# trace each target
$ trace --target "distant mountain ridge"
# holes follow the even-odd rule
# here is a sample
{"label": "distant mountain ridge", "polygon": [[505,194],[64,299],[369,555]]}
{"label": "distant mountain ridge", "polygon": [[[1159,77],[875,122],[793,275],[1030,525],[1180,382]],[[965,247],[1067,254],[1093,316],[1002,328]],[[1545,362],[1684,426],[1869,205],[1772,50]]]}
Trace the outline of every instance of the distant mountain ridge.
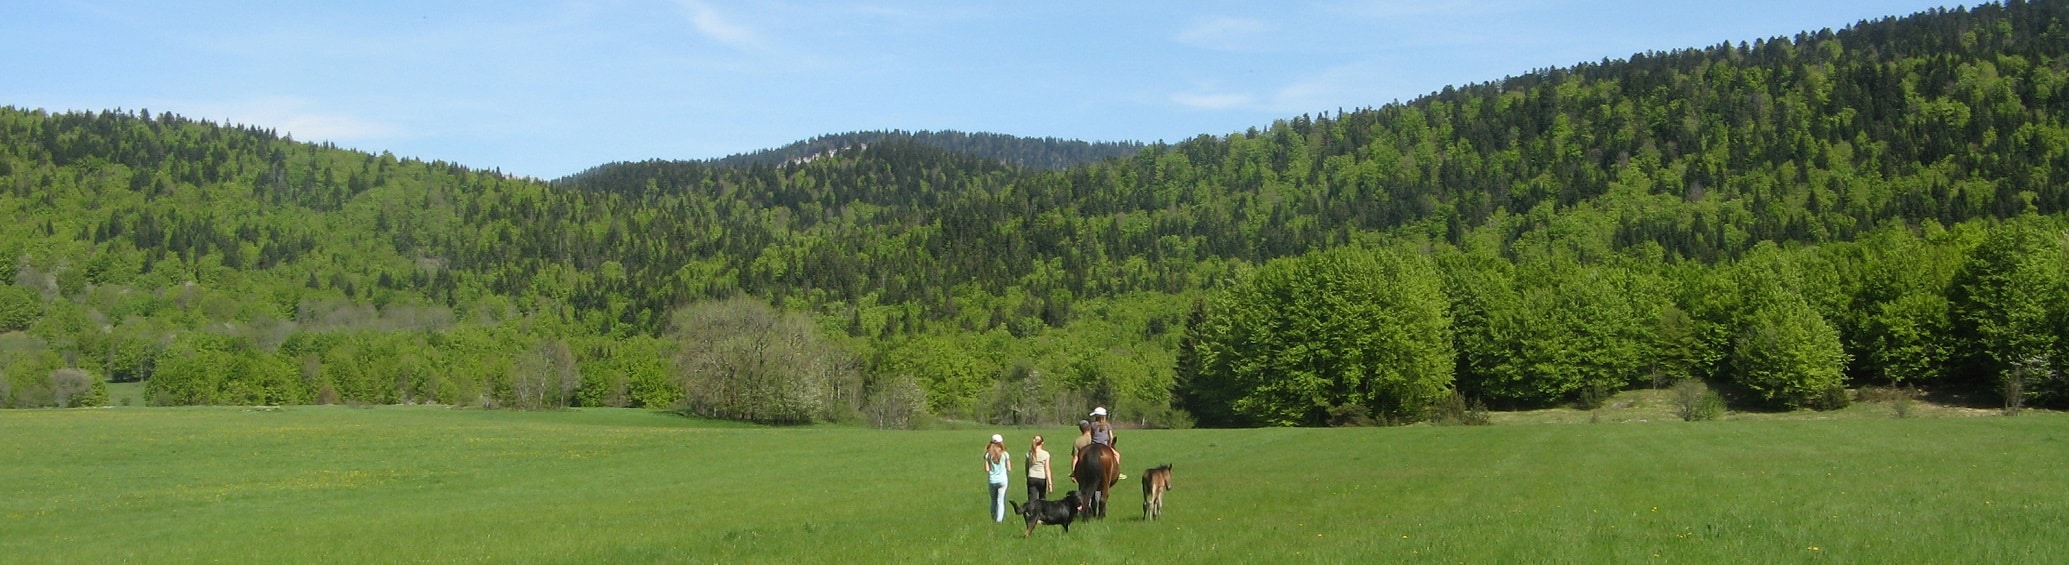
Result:
{"label": "distant mountain ridge", "polygon": [[869,144],[891,141],[907,141],[1021,168],[1045,170],[1056,170],[1132,154],[1142,149],[1144,144],[1132,141],[1096,142],[1048,137],[1034,138],[987,132],[876,130],[823,135],[777,148],[707,160],[707,164],[724,167],[740,167],[758,164],[781,164],[807,160],[833,152]]}
{"label": "distant mountain ridge", "polygon": [[584,178],[609,177],[608,169],[635,165],[647,169],[670,165],[690,167],[731,168],[802,163],[843,151],[884,143],[911,143],[1023,169],[1038,170],[1059,170],[1134,154],[1147,145],[1132,141],[1093,142],[1049,137],[1033,138],[986,132],[873,130],[823,135],[775,148],[705,160],[673,160],[657,159],[639,162],[618,162],[601,165],[555,181],[563,186]]}

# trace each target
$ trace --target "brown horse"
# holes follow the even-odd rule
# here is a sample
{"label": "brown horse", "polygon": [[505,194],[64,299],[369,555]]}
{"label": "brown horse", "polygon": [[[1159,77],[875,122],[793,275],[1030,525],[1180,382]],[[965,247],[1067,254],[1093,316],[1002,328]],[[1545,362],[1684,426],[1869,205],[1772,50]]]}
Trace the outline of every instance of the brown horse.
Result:
{"label": "brown horse", "polygon": [[1161,517],[1164,494],[1171,489],[1171,480],[1172,464],[1167,464],[1146,470],[1142,476],[1144,503],[1144,520],[1155,520]]}
{"label": "brown horse", "polygon": [[1095,443],[1087,446],[1080,454],[1072,476],[1080,488],[1086,490],[1079,498],[1084,504],[1084,514],[1091,518],[1104,518],[1112,486],[1118,482],[1119,472],[1116,452],[1110,446]]}

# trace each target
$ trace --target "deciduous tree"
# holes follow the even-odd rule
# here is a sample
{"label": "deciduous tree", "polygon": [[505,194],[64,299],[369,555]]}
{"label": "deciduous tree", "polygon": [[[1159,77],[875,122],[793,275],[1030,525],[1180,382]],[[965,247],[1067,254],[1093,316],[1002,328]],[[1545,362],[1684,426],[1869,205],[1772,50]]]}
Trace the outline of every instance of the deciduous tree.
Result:
{"label": "deciduous tree", "polygon": [[675,316],[676,368],[688,408],[703,416],[778,424],[797,424],[829,420],[852,408],[860,384],[854,363],[836,346],[819,335],[817,327],[803,316],[786,313],[753,299],[740,298],[692,305]]}
{"label": "deciduous tree", "polygon": [[1451,389],[1453,362],[1451,323],[1438,274],[1429,258],[1401,251],[1343,248],[1266,263],[1220,296],[1209,311],[1200,345],[1203,369],[1192,385],[1213,391],[1199,396],[1230,398],[1233,421],[1200,423],[1210,425],[1324,425],[1332,409],[1351,406],[1370,414],[1397,420],[1412,418]]}

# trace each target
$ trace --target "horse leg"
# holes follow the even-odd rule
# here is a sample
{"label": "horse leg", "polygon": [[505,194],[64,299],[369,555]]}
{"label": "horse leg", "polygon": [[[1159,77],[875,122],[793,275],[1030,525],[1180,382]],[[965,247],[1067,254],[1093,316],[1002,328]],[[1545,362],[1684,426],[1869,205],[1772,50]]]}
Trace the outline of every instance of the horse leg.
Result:
{"label": "horse leg", "polygon": [[1159,484],[1155,505],[1155,513],[1159,520],[1161,517],[1164,497],[1168,491],[1168,474],[1162,478],[1165,482]]}
{"label": "horse leg", "polygon": [[1152,493],[1150,493],[1150,474],[1142,474],[1142,519],[1150,519],[1150,497],[1152,497]]}
{"label": "horse leg", "polygon": [[[1115,469],[1111,475],[1107,479],[1107,490],[1110,496],[1112,486],[1118,483],[1119,469],[1117,463],[1113,468]],[[1105,508],[1103,507],[1101,512],[1105,513]]]}

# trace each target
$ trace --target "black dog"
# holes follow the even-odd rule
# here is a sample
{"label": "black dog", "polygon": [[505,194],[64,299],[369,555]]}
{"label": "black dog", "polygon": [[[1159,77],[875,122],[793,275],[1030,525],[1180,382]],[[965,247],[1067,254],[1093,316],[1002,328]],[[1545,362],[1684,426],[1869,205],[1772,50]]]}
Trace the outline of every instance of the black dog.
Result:
{"label": "black dog", "polygon": [[1023,506],[1016,502],[1009,502],[1014,508],[1016,513],[1022,515],[1026,523],[1024,537],[1028,537],[1040,524],[1061,525],[1067,533],[1079,510],[1080,502],[1077,491],[1070,491],[1061,500],[1053,501],[1034,499]]}

